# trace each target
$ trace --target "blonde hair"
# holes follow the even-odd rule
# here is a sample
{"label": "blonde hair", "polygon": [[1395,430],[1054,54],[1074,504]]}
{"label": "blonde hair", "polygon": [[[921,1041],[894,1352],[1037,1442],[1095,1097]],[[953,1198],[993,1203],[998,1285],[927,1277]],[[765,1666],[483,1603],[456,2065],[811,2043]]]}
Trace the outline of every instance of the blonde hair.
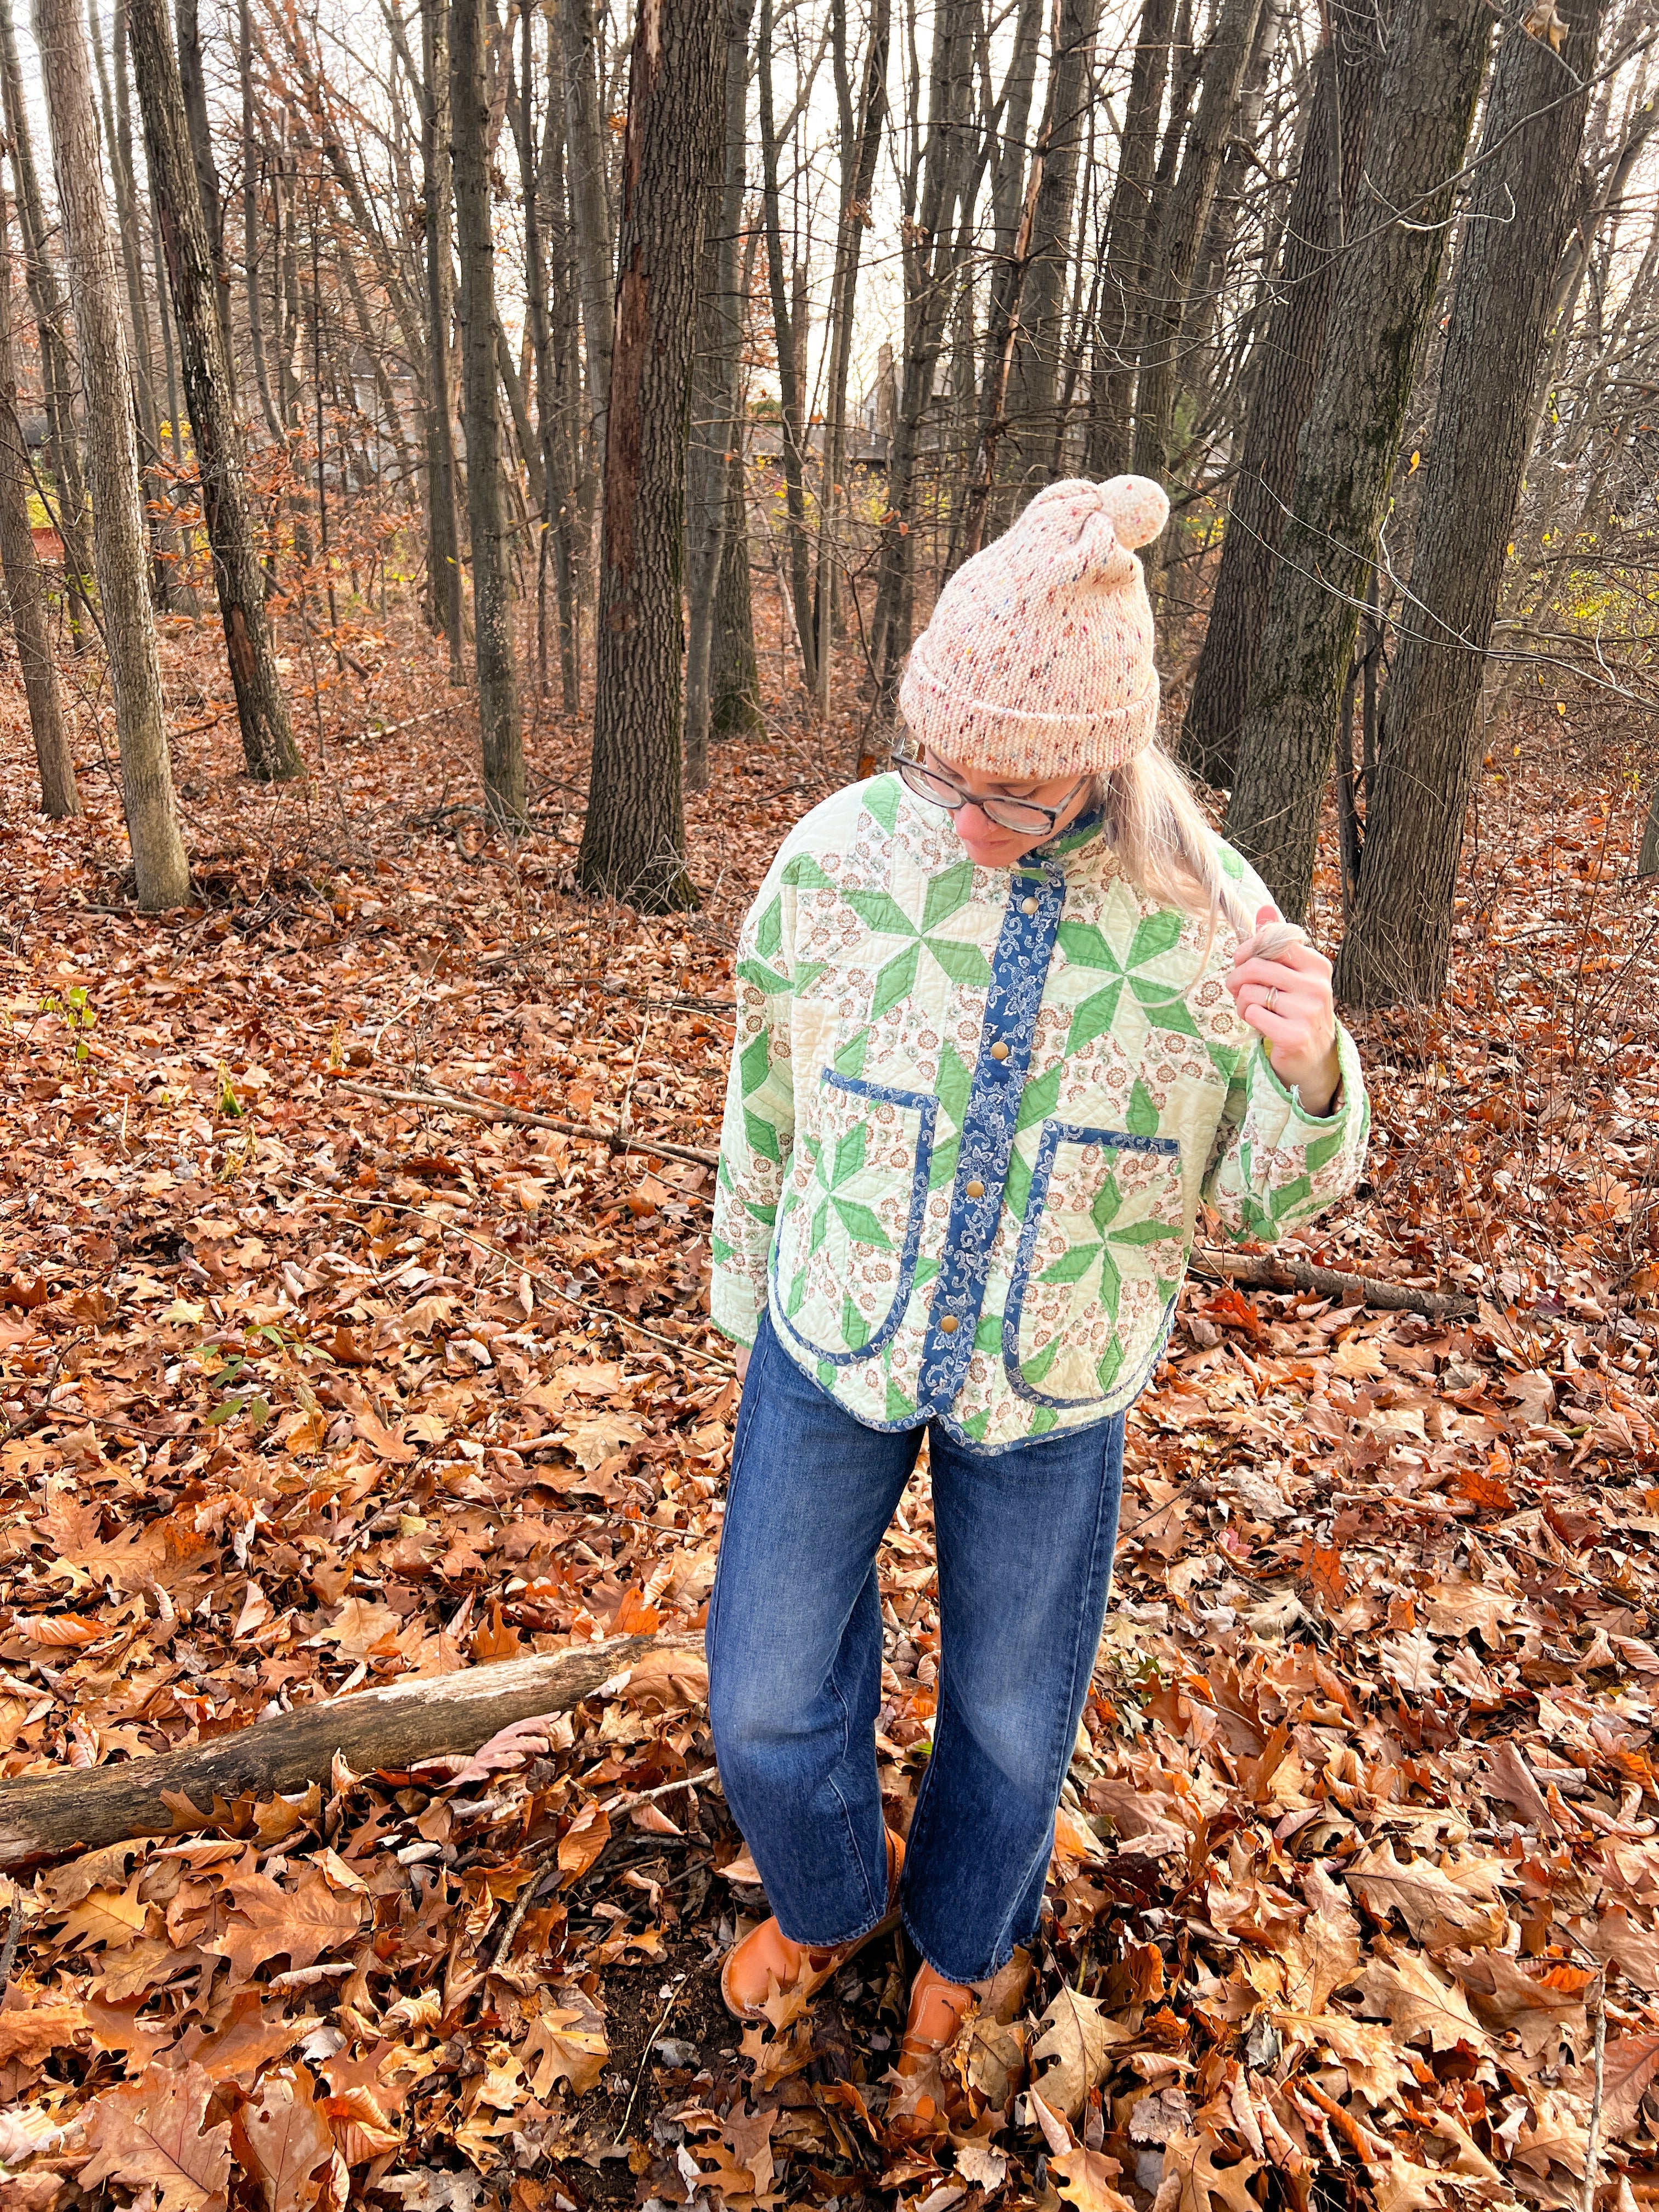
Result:
{"label": "blonde hair", "polygon": [[1206,957],[1216,928],[1225,924],[1244,938],[1253,933],[1255,923],[1239,891],[1221,865],[1215,834],[1204,817],[1185,775],[1168,754],[1153,743],[1095,780],[1095,799],[1103,816],[1103,832],[1112,845],[1124,875],[1152,899],[1206,920]]}

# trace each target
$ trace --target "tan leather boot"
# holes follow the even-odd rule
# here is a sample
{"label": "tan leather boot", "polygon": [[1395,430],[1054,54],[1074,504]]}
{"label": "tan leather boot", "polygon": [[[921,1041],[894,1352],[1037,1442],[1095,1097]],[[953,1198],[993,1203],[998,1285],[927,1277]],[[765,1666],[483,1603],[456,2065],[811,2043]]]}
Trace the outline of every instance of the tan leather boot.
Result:
{"label": "tan leather boot", "polygon": [[906,2027],[895,2069],[902,2075],[914,2075],[951,2044],[976,1995],[973,1988],[948,1982],[924,1961],[913,1980]]}

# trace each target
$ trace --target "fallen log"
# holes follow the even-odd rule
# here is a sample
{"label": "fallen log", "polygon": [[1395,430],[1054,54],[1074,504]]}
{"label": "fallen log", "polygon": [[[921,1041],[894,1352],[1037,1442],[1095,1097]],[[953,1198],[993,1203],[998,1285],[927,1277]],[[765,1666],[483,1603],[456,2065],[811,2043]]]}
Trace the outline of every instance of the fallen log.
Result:
{"label": "fallen log", "polygon": [[1193,1254],[1192,1267],[1236,1283],[1282,1291],[1296,1290],[1380,1310],[1410,1311],[1435,1321],[1474,1316],[1478,1310],[1477,1300],[1465,1294],[1432,1291],[1347,1271],[1336,1270],[1278,1255],[1251,1255],[1197,1250]]}
{"label": "fallen log", "polygon": [[543,1128],[570,1137],[607,1144],[613,1152],[653,1153],[711,1168],[718,1166],[718,1154],[712,1151],[679,1145],[654,1137],[638,1137],[575,1123],[493,1101],[428,1091],[405,1091],[342,1080],[335,1087],[354,1095],[378,1101],[416,1104],[434,1111],[453,1113],[516,1126]]}
{"label": "fallen log", "polygon": [[591,1697],[617,1693],[609,1686],[650,1654],[702,1655],[702,1635],[623,1636],[554,1653],[392,1684],[256,1721],[239,1731],[167,1753],[0,1783],[0,1869],[143,1837],[212,1824],[214,1802],[303,1790],[314,1782],[327,1788],[337,1753],[355,1772],[402,1769],[441,1753],[471,1753],[514,1721],[565,1711]]}

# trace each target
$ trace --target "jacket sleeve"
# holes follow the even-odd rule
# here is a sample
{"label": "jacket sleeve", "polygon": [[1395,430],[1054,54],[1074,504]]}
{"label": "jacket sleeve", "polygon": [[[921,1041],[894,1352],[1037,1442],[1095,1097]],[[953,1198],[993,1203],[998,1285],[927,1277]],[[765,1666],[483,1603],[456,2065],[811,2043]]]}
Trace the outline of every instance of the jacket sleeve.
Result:
{"label": "jacket sleeve", "polygon": [[795,1113],[790,1035],[793,969],[793,892],[775,865],[747,917],[739,938],[735,978],[735,1034],[726,1092],[713,1217],[711,1318],[722,1333],[741,1346],[752,1346],[767,1300],[769,1253],[787,1164],[793,1143]]}
{"label": "jacket sleeve", "polygon": [[[1324,1117],[1310,1115],[1273,1069],[1265,1040],[1254,1031],[1237,1068],[1202,1183],[1202,1197],[1216,1210],[1229,1237],[1273,1243],[1352,1189],[1361,1173],[1370,1131],[1370,1110],[1355,1042],[1339,1021],[1337,1040],[1340,1073],[1334,1110]],[[1221,863],[1237,883],[1243,903],[1252,915],[1271,898],[1255,871],[1233,850],[1218,841]]]}
{"label": "jacket sleeve", "polygon": [[1203,1197],[1216,1210],[1231,1237],[1273,1243],[1350,1191],[1359,1177],[1370,1129],[1370,1108],[1354,1041],[1339,1022],[1337,1038],[1341,1072],[1336,1109],[1325,1118],[1309,1115],[1273,1069],[1264,1041],[1256,1038],[1235,1082],[1202,1187]]}

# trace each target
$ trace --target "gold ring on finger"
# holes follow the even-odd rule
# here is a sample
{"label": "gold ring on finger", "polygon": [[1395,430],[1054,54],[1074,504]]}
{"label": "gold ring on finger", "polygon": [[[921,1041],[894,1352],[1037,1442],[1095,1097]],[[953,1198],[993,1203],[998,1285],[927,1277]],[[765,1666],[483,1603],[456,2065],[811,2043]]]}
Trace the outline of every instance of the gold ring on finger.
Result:
{"label": "gold ring on finger", "polygon": [[1278,987],[1270,987],[1267,991],[1264,1004],[1267,1010],[1272,1012],[1274,1008],[1278,994]]}

